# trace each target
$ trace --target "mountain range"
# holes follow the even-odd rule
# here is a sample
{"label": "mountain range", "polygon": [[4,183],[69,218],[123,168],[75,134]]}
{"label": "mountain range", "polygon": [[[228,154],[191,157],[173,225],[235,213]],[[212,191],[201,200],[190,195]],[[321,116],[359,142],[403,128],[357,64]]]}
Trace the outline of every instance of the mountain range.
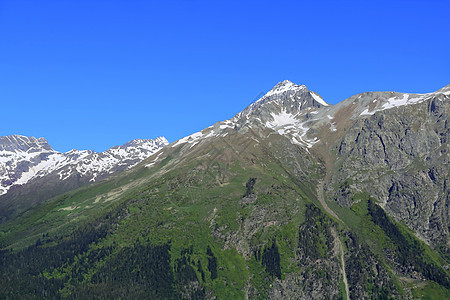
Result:
{"label": "mountain range", "polygon": [[[0,227],[0,266],[4,298],[22,296],[77,298],[234,299],[406,299],[430,298],[443,299],[450,297],[449,204],[449,139],[450,85],[432,93],[414,94],[391,92],[368,92],[353,96],[335,105],[328,104],[319,94],[287,80],[279,83],[261,98],[229,120],[220,122],[157,150],[139,163],[107,177],[98,171],[101,164],[86,163],[84,169],[92,170],[84,183],[95,182],[64,194],[56,193],[10,216]],[[52,185],[58,186],[69,173],[77,169],[77,164],[49,172],[57,176]],[[33,143],[49,152],[45,139],[30,139],[28,143]],[[3,196],[20,189],[20,176],[13,179],[19,183]],[[17,197],[12,203],[19,203],[28,197]]]}
{"label": "mountain range", "polygon": [[100,153],[88,150],[73,150],[63,153],[54,150],[44,138],[27,137],[18,135],[0,137],[0,222],[36,204],[41,201],[93,182],[104,179],[117,172],[126,170],[134,166],[169,143],[164,137],[159,137],[153,140],[149,139],[137,139],[120,146],[116,146]]}

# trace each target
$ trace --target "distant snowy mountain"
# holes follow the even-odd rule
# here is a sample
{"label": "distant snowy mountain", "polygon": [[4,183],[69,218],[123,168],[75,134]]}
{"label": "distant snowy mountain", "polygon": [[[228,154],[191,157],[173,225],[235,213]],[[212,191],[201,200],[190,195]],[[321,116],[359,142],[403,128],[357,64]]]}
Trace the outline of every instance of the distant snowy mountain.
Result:
{"label": "distant snowy mountain", "polygon": [[137,139],[120,146],[116,146],[100,153],[87,150],[74,150],[64,153],[53,150],[45,139],[15,135],[0,137],[0,223],[42,201],[66,192],[106,178],[117,172],[126,170],[136,165],[168,144],[167,140],[163,136],[155,139]]}
{"label": "distant snowy mountain", "polygon": [[57,174],[60,180],[65,180],[74,175],[83,177],[90,182],[94,182],[100,178],[104,178],[113,173],[122,170],[132,167],[144,159],[150,156],[169,142],[163,137],[159,137],[153,140],[149,139],[137,139],[120,146],[115,146],[102,153],[86,150],[72,150],[66,153],[63,153],[53,150],[44,138],[35,139],[37,138],[17,135],[0,137],[0,195],[6,194],[11,187],[25,184],[38,178],[44,177],[52,173]]}

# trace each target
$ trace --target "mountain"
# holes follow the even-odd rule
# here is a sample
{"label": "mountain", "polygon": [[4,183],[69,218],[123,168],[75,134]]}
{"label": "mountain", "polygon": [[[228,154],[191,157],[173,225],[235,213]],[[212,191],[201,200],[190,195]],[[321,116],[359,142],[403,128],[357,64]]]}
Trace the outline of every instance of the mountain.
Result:
{"label": "mountain", "polygon": [[228,299],[449,299],[450,293],[448,154],[450,86],[429,94],[410,94],[390,92],[371,92],[353,96],[336,105],[329,104],[316,93],[289,81],[282,81],[257,101],[229,120],[222,121],[167,146],[134,167],[102,181],[48,200],[0,225],[0,272],[1,298],[23,296],[79,298]]}
{"label": "mountain", "polygon": [[0,137],[0,206],[2,213],[0,213],[0,220],[8,218],[11,214],[15,214],[43,200],[81,186],[104,179],[117,172],[129,169],[165,146],[169,142],[163,137],[159,137],[153,140],[149,139],[137,139],[120,146],[116,146],[100,153],[87,150],[72,150],[66,153],[55,151],[44,138],[27,137],[18,135]]}

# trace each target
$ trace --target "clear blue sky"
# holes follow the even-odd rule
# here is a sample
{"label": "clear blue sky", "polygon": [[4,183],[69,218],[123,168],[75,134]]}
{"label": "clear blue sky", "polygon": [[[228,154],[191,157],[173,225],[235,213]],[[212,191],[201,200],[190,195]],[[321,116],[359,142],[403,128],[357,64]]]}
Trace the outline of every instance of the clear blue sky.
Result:
{"label": "clear blue sky", "polygon": [[259,95],[271,89],[277,82],[287,79],[317,92],[328,102],[334,104],[360,92],[382,90],[424,93],[434,91],[450,83],[450,25],[449,20],[450,0],[401,1],[185,1],[53,0],[0,0],[0,135],[17,134],[46,138],[56,150],[67,151],[73,148],[103,150],[136,138],[152,138],[163,135],[171,142],[222,120],[230,118],[243,109]]}

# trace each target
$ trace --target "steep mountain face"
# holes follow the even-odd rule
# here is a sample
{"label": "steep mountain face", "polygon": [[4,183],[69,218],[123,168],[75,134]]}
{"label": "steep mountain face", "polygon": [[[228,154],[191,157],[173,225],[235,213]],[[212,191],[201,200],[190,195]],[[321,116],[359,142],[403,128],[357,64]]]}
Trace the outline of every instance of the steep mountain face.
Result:
{"label": "steep mountain face", "polygon": [[[389,97],[391,103],[402,102],[409,98],[409,103],[384,110],[378,110],[379,105],[370,110],[365,109],[360,116],[347,130],[344,137],[338,140],[330,150],[336,154],[335,170],[331,176],[329,196],[343,206],[349,207],[358,201],[357,193],[366,193],[377,200],[387,213],[396,220],[403,222],[423,240],[432,245],[444,245],[448,243],[449,191],[448,173],[449,169],[449,143],[450,131],[448,122],[450,109],[449,93],[447,89],[423,96],[416,96],[382,93],[370,95],[374,104],[380,99]],[[351,105],[341,108],[351,110]]]}
{"label": "steep mountain face", "polygon": [[90,183],[101,180],[117,172],[129,169],[165,146],[169,142],[163,137],[159,137],[153,140],[149,139],[145,140],[140,139],[129,142],[121,146],[115,146],[101,153],[87,150],[74,150],[64,153],[53,150],[45,139],[15,135],[0,137],[0,206],[2,210],[0,219],[7,218],[9,214],[21,211],[20,207],[27,208],[29,204],[34,205],[42,200]]}
{"label": "steep mountain face", "polygon": [[231,119],[213,125],[167,146],[136,166],[106,180],[45,202],[0,226],[0,285],[5,287],[0,297],[35,294],[42,297],[105,298],[116,297],[170,299],[414,299],[423,297],[450,298],[450,264],[448,242],[448,124],[450,85],[434,93],[420,95],[389,92],[365,93],[351,97],[336,105],[327,104],[320,96],[304,87],[284,80],[257,101]]}

